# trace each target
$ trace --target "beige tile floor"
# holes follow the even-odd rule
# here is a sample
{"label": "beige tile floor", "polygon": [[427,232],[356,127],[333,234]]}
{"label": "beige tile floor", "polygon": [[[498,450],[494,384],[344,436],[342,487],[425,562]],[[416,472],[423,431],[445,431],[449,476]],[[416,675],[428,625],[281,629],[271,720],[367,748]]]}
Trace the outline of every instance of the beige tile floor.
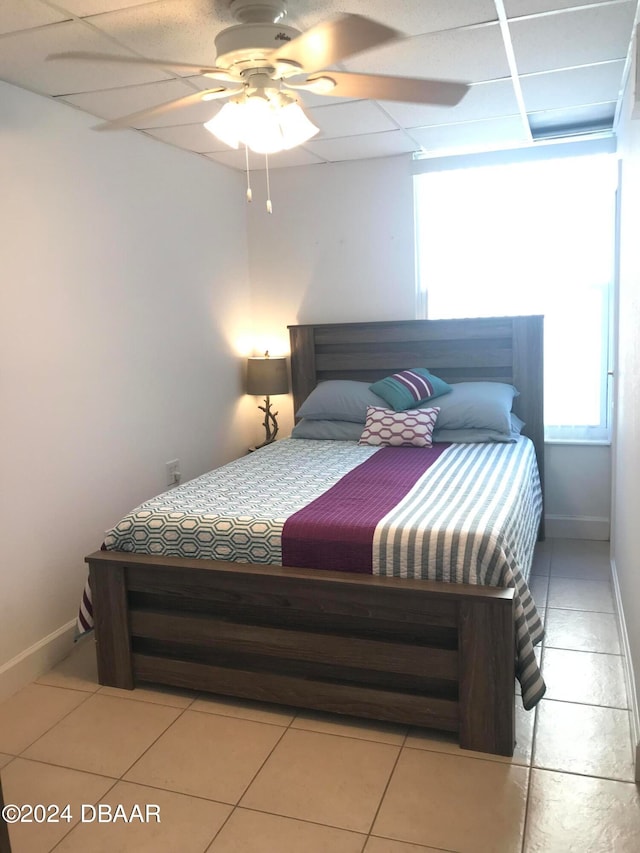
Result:
{"label": "beige tile floor", "polygon": [[[530,853],[638,853],[640,849],[640,793],[634,782],[628,712],[621,655],[608,570],[608,543],[550,540],[537,548],[531,585],[546,622],[547,635],[540,656],[549,691],[534,713],[524,711],[517,696],[518,745],[513,760],[463,751],[449,737],[426,731],[163,689],[114,690],[97,685],[92,638],[82,641],[62,664],[0,705],[0,765],[6,803],[70,804],[70,822],[15,824],[10,829],[14,853],[147,853],[423,853],[427,851]],[[158,807],[161,822],[99,822],[89,820],[97,804],[131,813],[135,805]]]}

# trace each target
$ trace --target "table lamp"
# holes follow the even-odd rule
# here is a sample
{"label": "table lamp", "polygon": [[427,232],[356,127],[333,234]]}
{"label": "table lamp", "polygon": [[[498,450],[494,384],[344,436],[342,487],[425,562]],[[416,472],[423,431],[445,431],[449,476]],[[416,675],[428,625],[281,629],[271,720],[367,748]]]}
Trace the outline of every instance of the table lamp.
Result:
{"label": "table lamp", "polygon": [[264,396],[264,406],[258,407],[264,414],[265,441],[257,447],[262,447],[273,442],[278,432],[278,426],[276,418],[278,412],[271,411],[270,395],[288,394],[289,387],[286,357],[270,357],[267,349],[263,357],[248,357],[247,364],[246,393],[257,396]]}

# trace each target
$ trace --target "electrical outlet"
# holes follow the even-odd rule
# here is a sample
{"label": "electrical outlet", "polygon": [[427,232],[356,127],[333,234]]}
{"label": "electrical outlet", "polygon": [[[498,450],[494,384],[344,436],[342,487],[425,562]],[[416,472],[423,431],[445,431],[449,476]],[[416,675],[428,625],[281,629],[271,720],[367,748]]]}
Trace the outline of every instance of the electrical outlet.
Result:
{"label": "electrical outlet", "polygon": [[166,463],[166,484],[170,487],[179,484],[181,479],[180,468],[180,463],[178,459],[176,459]]}

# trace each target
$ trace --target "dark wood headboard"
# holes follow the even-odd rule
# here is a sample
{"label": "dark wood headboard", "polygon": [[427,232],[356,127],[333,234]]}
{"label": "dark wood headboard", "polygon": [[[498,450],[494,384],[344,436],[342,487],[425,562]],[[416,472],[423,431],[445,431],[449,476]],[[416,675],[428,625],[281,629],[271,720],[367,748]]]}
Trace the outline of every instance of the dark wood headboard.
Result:
{"label": "dark wood headboard", "polygon": [[512,317],[398,321],[305,325],[290,326],[292,383],[295,411],[319,382],[328,379],[350,379],[373,382],[399,370],[423,365],[448,382],[491,380],[511,383],[521,392],[514,402],[514,411],[526,424],[523,431],[535,444],[541,479],[544,475],[543,367],[543,316],[519,316]]}

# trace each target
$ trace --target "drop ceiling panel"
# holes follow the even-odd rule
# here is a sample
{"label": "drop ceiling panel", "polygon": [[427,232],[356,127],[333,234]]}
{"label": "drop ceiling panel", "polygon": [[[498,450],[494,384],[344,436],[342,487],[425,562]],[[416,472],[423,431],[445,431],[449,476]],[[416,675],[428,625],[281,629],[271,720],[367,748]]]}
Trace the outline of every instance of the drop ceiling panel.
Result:
{"label": "drop ceiling panel", "polygon": [[398,130],[380,133],[324,140],[312,140],[304,145],[306,149],[329,161],[339,161],[355,159],[364,159],[390,156],[414,151],[419,148],[403,131]]}
{"label": "drop ceiling panel", "polygon": [[178,147],[199,153],[208,153],[229,150],[229,146],[226,145],[205,129],[201,123],[192,124],[161,128],[154,128],[143,131],[149,135]]}
{"label": "drop ceiling panel", "polygon": [[[324,162],[323,160],[302,148],[290,150],[271,155],[268,157],[269,169],[283,168],[287,167],[312,165]],[[226,148],[227,150],[205,155],[211,159],[244,172],[246,167],[245,153],[244,149],[237,150]],[[250,153],[249,166],[252,173],[256,171],[264,171],[266,167],[266,161],[264,156]],[[255,192],[255,181],[251,180],[254,187],[254,203],[259,203],[257,197],[259,193]]]}
{"label": "drop ceiling panel", "polygon": [[206,0],[160,0],[158,2],[136,6],[88,19],[106,33],[120,42],[143,56],[197,64],[213,65],[216,55],[214,40],[217,33],[234,22],[230,21],[223,23],[214,16],[211,3]]}
{"label": "drop ceiling panel", "polygon": [[0,35],[25,29],[46,25],[70,19],[68,15],[44,5],[37,0],[0,0]]}
{"label": "drop ceiling panel", "polygon": [[477,150],[526,143],[529,138],[520,115],[484,121],[470,122],[460,125],[446,125],[438,127],[422,128],[411,130],[411,134],[422,146],[427,152],[433,152],[439,149],[452,150]]}
{"label": "drop ceiling panel", "polygon": [[137,5],[141,5],[156,2],[156,0],[63,0],[60,4],[73,13],[81,17],[101,14]]}
{"label": "drop ceiling panel", "polygon": [[509,18],[525,15],[541,13],[576,7],[600,4],[608,2],[617,2],[617,0],[505,0],[504,5],[507,14]]}
{"label": "drop ceiling panel", "polygon": [[635,14],[636,5],[633,1],[566,11],[558,14],[514,21],[510,24],[510,28],[517,67],[520,74],[626,58]]}
{"label": "drop ceiling panel", "polygon": [[624,60],[561,71],[556,71],[521,77],[521,86],[527,112],[596,103],[617,100],[624,67]]}
{"label": "drop ceiling panel", "polygon": [[409,128],[423,126],[438,125],[514,114],[518,113],[518,104],[511,79],[473,85],[465,97],[455,107],[430,106],[391,102],[384,103],[383,107],[402,127]]}
{"label": "drop ceiling panel", "polygon": [[[104,120],[112,120],[177,99],[194,94],[197,89],[179,80],[168,80],[142,85],[73,95],[62,99]],[[217,111],[216,107],[209,102],[202,102],[197,104],[178,108],[154,118],[142,119],[133,123],[133,127],[161,127],[171,125],[204,122],[211,118]]]}
{"label": "drop ceiling panel", "polygon": [[382,22],[408,35],[414,35],[484,22],[497,20],[496,10],[492,0],[431,0],[404,0],[391,3],[387,0],[329,0],[320,4],[315,0],[292,0],[289,5],[288,22],[297,27],[307,29],[322,20],[339,14],[354,13],[369,17]]}
{"label": "drop ceiling panel", "polygon": [[505,77],[509,75],[509,68],[500,28],[496,23],[475,28],[459,29],[413,37],[397,44],[371,51],[344,64],[348,69],[354,71],[427,78],[438,78],[474,82]]}
{"label": "drop ceiling panel", "polygon": [[45,57],[50,53],[78,50],[93,51],[125,55],[113,42],[80,23],[74,22],[64,22],[39,29],[27,30],[0,38],[0,78],[35,91],[52,95],[68,94],[165,79],[169,76],[158,69],[96,62],[74,62],[67,60],[45,62]]}
{"label": "drop ceiling panel", "polygon": [[361,100],[342,104],[322,106],[308,110],[309,117],[320,129],[323,138],[343,137],[350,135],[372,133],[398,129],[396,124],[374,102]]}

